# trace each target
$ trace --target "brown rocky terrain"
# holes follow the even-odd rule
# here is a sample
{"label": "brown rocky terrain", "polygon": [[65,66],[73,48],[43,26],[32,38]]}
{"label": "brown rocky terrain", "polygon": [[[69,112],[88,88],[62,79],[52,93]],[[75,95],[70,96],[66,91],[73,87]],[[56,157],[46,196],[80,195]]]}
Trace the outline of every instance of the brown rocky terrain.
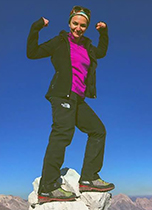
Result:
{"label": "brown rocky terrain", "polygon": [[27,201],[19,197],[10,195],[6,196],[7,195],[0,195],[0,210],[28,210],[28,208],[29,206]]}
{"label": "brown rocky terrain", "polygon": [[128,196],[123,194],[121,194],[114,196],[112,199],[112,203],[110,208],[108,209],[111,210],[152,210],[152,198],[149,199],[145,197],[146,198],[139,198],[139,197],[135,199],[134,200],[134,201],[129,197]]}

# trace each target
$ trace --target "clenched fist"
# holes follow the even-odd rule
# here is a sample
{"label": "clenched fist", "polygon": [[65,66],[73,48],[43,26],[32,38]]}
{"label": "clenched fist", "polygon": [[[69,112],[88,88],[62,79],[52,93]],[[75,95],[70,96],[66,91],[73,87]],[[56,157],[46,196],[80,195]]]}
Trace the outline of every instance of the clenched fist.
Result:
{"label": "clenched fist", "polygon": [[43,17],[42,16],[44,23],[44,27],[48,26],[49,22],[49,20]]}
{"label": "clenched fist", "polygon": [[101,28],[106,28],[107,27],[106,23],[102,22],[98,22],[96,25],[96,29],[99,30]]}

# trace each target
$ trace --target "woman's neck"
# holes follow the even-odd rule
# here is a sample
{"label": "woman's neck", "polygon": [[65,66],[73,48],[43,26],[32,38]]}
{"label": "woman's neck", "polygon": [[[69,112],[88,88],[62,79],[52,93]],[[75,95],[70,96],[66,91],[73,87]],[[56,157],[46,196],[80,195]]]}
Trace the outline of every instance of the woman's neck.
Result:
{"label": "woman's neck", "polygon": [[72,32],[69,32],[69,35],[71,39],[73,42],[78,44],[81,40],[82,37],[79,37],[77,38],[73,36]]}

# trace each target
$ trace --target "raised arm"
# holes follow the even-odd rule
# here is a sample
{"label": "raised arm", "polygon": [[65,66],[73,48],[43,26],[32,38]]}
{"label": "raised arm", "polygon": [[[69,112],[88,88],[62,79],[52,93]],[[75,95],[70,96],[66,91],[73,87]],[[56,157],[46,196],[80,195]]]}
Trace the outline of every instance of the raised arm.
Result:
{"label": "raised arm", "polygon": [[38,45],[39,32],[43,27],[48,26],[49,21],[46,19],[42,17],[37,21],[32,24],[29,35],[27,41],[27,57],[31,59],[37,59],[47,57],[52,55],[54,50],[55,50],[55,47],[59,40],[58,37],[56,37],[42,44]]}
{"label": "raised arm", "polygon": [[96,24],[96,28],[98,31],[100,35],[98,45],[97,47],[94,47],[94,51],[97,59],[102,58],[105,56],[108,48],[108,44],[109,40],[108,35],[108,29],[107,24],[103,22],[100,22]]}

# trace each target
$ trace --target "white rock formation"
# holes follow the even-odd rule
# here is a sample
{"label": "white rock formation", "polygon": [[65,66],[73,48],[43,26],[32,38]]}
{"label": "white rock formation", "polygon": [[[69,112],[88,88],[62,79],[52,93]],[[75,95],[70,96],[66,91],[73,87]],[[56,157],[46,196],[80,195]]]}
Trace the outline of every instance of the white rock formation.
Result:
{"label": "white rock formation", "polygon": [[[76,201],[68,202],[53,202],[42,204],[43,205],[36,204],[34,210],[107,210],[109,207],[111,203],[111,194],[107,193],[88,192],[80,193],[79,190],[79,186],[78,181],[80,177],[80,176],[75,170],[71,169],[62,169],[61,172],[62,183],[62,187],[66,190],[74,192],[78,197]],[[29,210],[33,210],[34,209],[30,206],[34,203],[38,202],[37,196],[38,186],[39,188],[40,177],[34,180],[33,185],[34,190],[31,193],[28,198],[28,201],[30,205]]]}

